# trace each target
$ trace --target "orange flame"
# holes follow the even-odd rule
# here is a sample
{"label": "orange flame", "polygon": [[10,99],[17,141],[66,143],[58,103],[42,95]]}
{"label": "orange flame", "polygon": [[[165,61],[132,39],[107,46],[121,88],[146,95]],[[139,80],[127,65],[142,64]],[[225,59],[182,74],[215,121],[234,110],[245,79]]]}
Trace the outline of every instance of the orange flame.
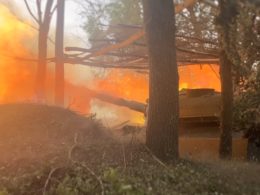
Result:
{"label": "orange flame", "polygon": [[130,99],[142,102],[145,102],[148,96],[148,82],[147,75],[140,74],[132,71],[118,70],[114,70],[109,72],[107,76],[102,80],[97,81],[94,85],[94,87],[108,94],[118,96],[123,98]]}
{"label": "orange flame", "polygon": [[[94,84],[94,88],[104,92],[111,95],[116,96],[127,99],[132,100],[143,102],[148,98],[149,91],[148,75],[144,74],[140,74],[132,71],[118,70],[114,70],[109,72],[107,76],[102,80],[96,80],[96,83]],[[194,64],[196,65],[182,66],[179,67],[179,89],[188,88],[192,89],[195,88],[212,88],[216,90],[216,91],[220,91],[220,82],[218,73],[219,69],[218,65],[210,65],[206,64],[200,65]],[[139,113],[133,113],[127,110],[121,110],[116,109],[120,116],[128,115],[132,122],[136,123],[143,124],[144,120],[144,116]],[[103,104],[99,107],[106,105]],[[127,119],[127,117],[123,117],[123,118]]]}
{"label": "orange flame", "polygon": [[[0,103],[19,102],[32,100],[34,94],[33,90],[34,86],[36,64],[31,62],[22,61],[14,58],[16,56],[27,58],[35,58],[28,46],[35,47],[34,45],[37,34],[36,32],[17,18],[4,6],[0,4],[0,93]],[[144,102],[148,97],[148,75],[137,73],[132,71],[118,70],[108,71],[106,76],[102,79],[95,79],[87,85],[92,89],[122,98]],[[125,109],[99,102],[93,99],[94,95],[91,91],[86,88],[86,85],[78,86],[67,80],[65,85],[66,97],[66,102],[71,109],[85,113],[92,112],[109,112],[111,118],[126,120],[131,120],[138,123],[143,123],[144,119],[142,114]],[[179,67],[180,83],[180,89],[185,88],[213,88],[220,92],[220,82],[218,76],[218,66],[214,65],[210,65],[185,66]],[[52,71],[48,71],[48,76],[46,84],[46,89],[48,96],[48,103],[53,102],[54,80],[54,75]],[[109,109],[103,108],[107,106]]]}
{"label": "orange flame", "polygon": [[[118,70],[113,70],[102,80],[96,81],[94,86],[95,88],[105,92],[108,94],[143,102],[148,98],[148,92],[149,94],[148,87],[149,84],[148,79],[148,75],[144,74],[137,73],[132,71]],[[200,64],[202,65],[194,64],[195,65],[181,66],[179,68],[179,89],[188,88],[192,89],[197,88],[212,88],[216,90],[216,91],[220,91],[220,82],[218,73],[219,69],[218,65]]]}
{"label": "orange flame", "polygon": [[34,37],[34,33],[29,29],[27,25],[19,21],[7,8],[2,5],[0,5],[0,63],[0,102],[5,102],[22,101],[32,96],[32,86],[34,75],[34,67],[28,63],[16,60],[12,57],[17,56],[21,56],[30,58],[30,54],[29,50],[25,46],[27,41]]}

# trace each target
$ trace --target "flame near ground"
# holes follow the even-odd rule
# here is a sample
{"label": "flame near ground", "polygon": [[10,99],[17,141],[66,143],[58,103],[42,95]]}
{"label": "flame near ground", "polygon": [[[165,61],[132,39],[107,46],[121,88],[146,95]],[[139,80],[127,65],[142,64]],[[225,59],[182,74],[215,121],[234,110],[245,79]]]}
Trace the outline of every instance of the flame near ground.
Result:
{"label": "flame near ground", "polygon": [[[0,95],[0,103],[25,102],[33,101],[34,97],[34,82],[35,78],[36,62],[29,61],[20,59],[35,59],[36,54],[35,49],[37,45],[37,32],[28,25],[20,21],[7,7],[0,5]],[[106,72],[105,76],[99,77],[88,83],[73,84],[73,76],[69,76],[70,80],[66,80],[65,88],[66,98],[66,106],[81,113],[97,113],[97,117],[102,118],[108,123],[111,121],[121,122],[129,119],[131,122],[140,124],[144,122],[144,118],[142,114],[131,111],[126,108],[122,108],[96,100],[94,95],[88,88],[96,91],[131,100],[145,102],[148,96],[148,75],[138,73],[131,71],[111,70]],[[180,80],[180,89],[185,88],[213,88],[220,92],[220,82],[218,76],[218,66],[214,65],[198,65],[194,66],[182,66],[179,68]],[[54,84],[53,63],[48,68],[48,75],[46,83],[47,103],[52,105],[54,92]],[[75,77],[78,75],[74,73]]]}

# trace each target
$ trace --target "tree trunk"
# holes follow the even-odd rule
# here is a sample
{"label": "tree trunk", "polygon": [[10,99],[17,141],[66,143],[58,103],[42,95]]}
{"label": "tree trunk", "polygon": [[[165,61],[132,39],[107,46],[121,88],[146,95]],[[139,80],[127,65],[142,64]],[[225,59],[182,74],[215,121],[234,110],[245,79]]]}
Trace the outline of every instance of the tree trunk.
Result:
{"label": "tree trunk", "polygon": [[222,101],[221,124],[220,128],[221,130],[220,143],[219,152],[220,158],[225,159],[231,159],[232,155],[232,137],[233,103],[233,89],[232,72],[232,68],[233,64],[228,55],[230,51],[231,40],[230,30],[231,26],[234,22],[237,13],[236,8],[236,0],[220,0],[219,3],[220,11],[218,19],[220,26],[220,34],[219,32],[220,40],[220,45],[221,49],[220,58],[220,70],[222,93],[221,91]]}
{"label": "tree trunk", "polygon": [[233,97],[233,93],[232,72],[232,64],[228,58],[225,52],[226,51],[222,51],[220,57],[220,70],[221,82],[222,90],[221,94],[222,102],[221,123],[220,130],[221,128],[220,146],[219,150],[220,158],[225,159],[231,159],[232,155],[232,129]]}
{"label": "tree trunk", "polygon": [[42,25],[40,26],[39,27],[38,48],[38,62],[36,76],[36,87],[35,91],[36,93],[37,99],[41,101],[45,101],[45,81],[46,77],[47,53],[47,47],[48,33],[48,29],[46,26]]}
{"label": "tree trunk", "polygon": [[[51,11],[52,11],[53,0],[49,0],[46,2],[46,6],[43,20],[43,22],[41,18],[38,18],[39,28],[38,47],[38,63],[36,75],[36,81],[35,92],[38,100],[43,101],[45,101],[45,83],[46,77],[47,59],[47,55],[48,43],[47,45],[48,40],[48,36],[50,25],[52,15]],[[37,10],[40,11],[41,13],[41,10]]]}
{"label": "tree trunk", "polygon": [[176,58],[175,35],[175,14],[173,8],[173,0],[165,0],[161,1],[157,0],[143,0],[144,10],[144,21],[147,41],[148,45],[150,61],[149,88],[149,104],[148,119],[146,141],[147,145],[156,156],[163,160],[177,160],[179,156],[178,147],[178,124],[179,114],[178,73]]}
{"label": "tree trunk", "polygon": [[63,44],[64,38],[64,18],[65,4],[65,0],[58,0],[57,3],[57,17],[56,36],[55,52],[56,58],[56,67],[55,74],[56,72],[55,85],[55,101],[56,105],[62,106],[63,108],[64,104],[64,54],[63,50],[64,48]]}

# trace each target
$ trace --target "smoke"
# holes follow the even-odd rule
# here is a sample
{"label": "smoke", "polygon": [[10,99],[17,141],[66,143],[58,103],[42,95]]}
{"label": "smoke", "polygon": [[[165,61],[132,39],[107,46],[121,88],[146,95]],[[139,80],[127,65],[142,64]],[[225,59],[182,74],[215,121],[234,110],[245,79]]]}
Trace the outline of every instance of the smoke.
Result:
{"label": "smoke", "polygon": [[[35,49],[37,46],[37,39],[38,33],[27,24],[23,22],[11,11],[8,3],[0,4],[0,60],[0,103],[25,102],[30,102],[35,101],[34,94],[34,86],[36,67],[36,61],[31,61],[31,59],[36,59],[37,57]],[[75,111],[84,114],[97,113],[97,118],[105,118],[109,120],[117,121],[128,120],[135,117],[135,113],[127,109],[121,108],[96,100],[93,92],[88,88],[109,93],[115,93],[112,95],[124,96],[122,85],[117,81],[114,83],[112,77],[117,78],[117,73],[113,73],[108,71],[96,70],[81,66],[66,65],[65,68],[66,79],[65,86],[65,98],[66,106]],[[47,104],[53,104],[54,88],[54,64],[50,63],[48,66],[47,78],[46,83]],[[53,53],[53,48],[49,46],[49,53]],[[108,84],[104,84],[108,81]],[[119,91],[116,90],[118,87]]]}

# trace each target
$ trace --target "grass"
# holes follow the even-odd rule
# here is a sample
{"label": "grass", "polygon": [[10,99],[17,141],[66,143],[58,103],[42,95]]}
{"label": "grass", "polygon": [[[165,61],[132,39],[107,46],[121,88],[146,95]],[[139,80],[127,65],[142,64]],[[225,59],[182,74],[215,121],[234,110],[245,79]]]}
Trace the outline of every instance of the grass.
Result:
{"label": "grass", "polygon": [[37,194],[54,195],[117,194],[239,194],[260,194],[260,165],[244,162],[225,162],[221,161],[207,162],[201,162],[184,159],[175,164],[170,164],[163,165],[154,158],[144,145],[135,140],[134,142],[121,142],[113,137],[100,123],[91,117],[85,117],[64,109],[46,106],[18,104],[14,105],[0,105],[0,195],[16,194],[21,195],[33,195]]}

